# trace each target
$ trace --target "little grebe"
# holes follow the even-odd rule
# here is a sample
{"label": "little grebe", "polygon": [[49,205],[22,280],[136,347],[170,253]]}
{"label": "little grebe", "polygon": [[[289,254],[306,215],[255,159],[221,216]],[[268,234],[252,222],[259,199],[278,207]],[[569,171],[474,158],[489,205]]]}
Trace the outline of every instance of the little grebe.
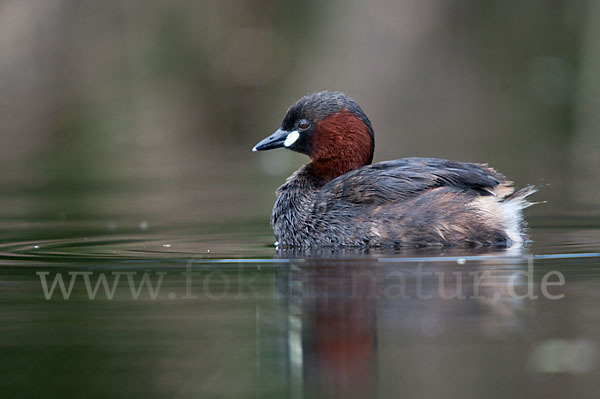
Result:
{"label": "little grebe", "polygon": [[283,147],[309,156],[312,160],[293,174],[277,191],[277,198],[272,213],[271,222],[279,247],[363,247],[446,246],[519,245],[527,242],[521,210],[531,204],[524,198],[536,191],[532,185],[515,192],[510,181],[485,164],[464,163],[432,158],[408,158],[371,164],[374,150],[374,133],[370,121],[356,102],[342,93],[325,91],[310,94],[302,98],[289,108],[279,129],[254,147],[253,152]]}

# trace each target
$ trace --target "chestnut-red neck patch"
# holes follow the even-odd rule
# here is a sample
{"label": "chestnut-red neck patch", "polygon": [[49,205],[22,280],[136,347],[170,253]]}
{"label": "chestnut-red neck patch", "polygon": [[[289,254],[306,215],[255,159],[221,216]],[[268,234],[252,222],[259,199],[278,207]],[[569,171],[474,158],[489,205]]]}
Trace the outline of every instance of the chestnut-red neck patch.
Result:
{"label": "chestnut-red neck patch", "polygon": [[371,163],[374,149],[374,142],[368,127],[364,122],[361,117],[349,111],[345,110],[334,114],[317,123],[312,135],[311,146],[311,166],[315,174],[326,179],[331,179]]}

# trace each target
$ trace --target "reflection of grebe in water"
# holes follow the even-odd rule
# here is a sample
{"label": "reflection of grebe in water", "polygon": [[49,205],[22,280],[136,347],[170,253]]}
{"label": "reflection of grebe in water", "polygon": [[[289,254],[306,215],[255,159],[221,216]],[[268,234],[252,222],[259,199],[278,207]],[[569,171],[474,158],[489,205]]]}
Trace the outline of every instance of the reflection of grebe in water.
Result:
{"label": "reflection of grebe in water", "polygon": [[[527,272],[527,264],[517,257],[503,258],[489,253],[489,260],[422,262],[378,262],[379,257],[331,254],[328,258],[305,258],[298,262],[292,258],[286,267],[278,269],[278,295],[288,314],[286,355],[291,376],[299,377],[295,381],[306,397],[332,397],[355,398],[376,397],[380,390],[390,386],[390,378],[413,381],[420,386],[428,385],[434,373],[440,370],[454,370],[456,358],[447,355],[465,334],[476,332],[492,337],[519,330],[523,321],[521,312],[530,302],[509,297],[510,285],[524,283],[512,278],[514,272]],[[510,268],[498,268],[498,264],[511,264]],[[520,285],[516,289],[520,295],[524,288]]]}
{"label": "reflection of grebe in water", "polygon": [[348,268],[342,266],[321,268],[310,260],[309,264],[303,264],[301,270],[288,270],[284,279],[280,283],[288,286],[280,288],[291,303],[295,302],[299,318],[301,357],[298,361],[301,365],[302,382],[304,397],[328,397],[361,398],[373,397],[377,390],[377,365],[375,300],[372,291],[373,287],[369,279],[355,278],[359,268],[355,266]]}

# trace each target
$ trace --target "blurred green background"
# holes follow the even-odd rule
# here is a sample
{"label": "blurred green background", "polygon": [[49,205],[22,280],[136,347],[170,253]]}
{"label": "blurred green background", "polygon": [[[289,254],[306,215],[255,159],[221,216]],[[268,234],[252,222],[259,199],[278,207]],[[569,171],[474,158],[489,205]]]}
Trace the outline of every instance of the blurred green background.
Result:
{"label": "blurred green background", "polygon": [[254,144],[277,128],[288,106],[307,92],[326,89],[343,91],[357,100],[372,121],[376,132],[376,161],[412,156],[427,156],[488,163],[520,184],[540,184],[543,188],[536,198],[550,201],[532,212],[570,214],[594,205],[599,200],[600,140],[600,3],[595,1],[415,1],[301,1],[22,0],[3,0],[0,4],[0,176],[2,213],[18,219],[134,218],[206,221],[268,219],[277,185],[306,159],[283,150],[254,154],[249,151]]}

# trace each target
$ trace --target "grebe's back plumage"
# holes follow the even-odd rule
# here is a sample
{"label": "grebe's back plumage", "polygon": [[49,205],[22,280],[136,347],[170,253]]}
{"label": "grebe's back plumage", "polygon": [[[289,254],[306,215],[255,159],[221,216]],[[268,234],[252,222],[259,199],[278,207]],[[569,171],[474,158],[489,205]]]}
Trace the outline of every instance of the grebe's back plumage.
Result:
{"label": "grebe's back plumage", "polygon": [[369,120],[355,102],[341,93],[321,92],[305,96],[290,108],[279,130],[255,146],[255,150],[285,147],[309,155],[312,161],[293,174],[277,191],[278,198],[273,209],[271,223],[280,246],[305,247],[344,246],[348,247],[383,246],[476,246],[485,245],[508,246],[527,242],[521,210],[530,204],[524,199],[536,190],[530,186],[515,192],[511,183],[501,174],[486,165],[429,158],[408,158],[371,164],[374,146],[373,131]]}

